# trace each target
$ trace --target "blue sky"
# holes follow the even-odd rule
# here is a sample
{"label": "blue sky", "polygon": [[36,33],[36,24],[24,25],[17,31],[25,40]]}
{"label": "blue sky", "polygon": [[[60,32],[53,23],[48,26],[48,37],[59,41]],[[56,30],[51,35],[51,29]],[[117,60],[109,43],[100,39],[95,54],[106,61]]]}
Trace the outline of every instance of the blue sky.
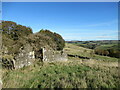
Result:
{"label": "blue sky", "polygon": [[19,24],[25,25],[26,26],[30,26],[33,30],[33,32],[37,32],[41,29],[47,29],[52,31],[61,34],[65,40],[114,40],[118,39],[118,3],[116,2],[73,2],[48,2],[15,2],[3,2],[2,5],[2,19],[4,20],[13,21]]}

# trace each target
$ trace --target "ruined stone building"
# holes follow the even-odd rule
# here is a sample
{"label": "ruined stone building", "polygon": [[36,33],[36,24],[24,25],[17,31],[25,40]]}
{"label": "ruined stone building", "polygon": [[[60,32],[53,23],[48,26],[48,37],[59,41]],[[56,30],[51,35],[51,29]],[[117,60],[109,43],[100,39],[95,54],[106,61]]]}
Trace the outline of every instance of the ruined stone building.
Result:
{"label": "ruined stone building", "polygon": [[4,65],[9,65],[5,67],[15,69],[21,68],[25,66],[27,66],[33,64],[36,59],[38,59],[43,62],[47,62],[60,61],[67,61],[67,55],[63,50],[61,51],[56,51],[52,49],[45,47],[40,47],[42,48],[38,51],[37,52],[33,50],[33,49],[29,44],[25,45],[26,46],[20,48],[19,51],[19,53],[15,56],[13,57],[12,55],[10,58],[8,54],[7,56],[7,50],[4,51],[5,54],[6,52],[6,56],[4,53],[2,61]]}
{"label": "ruined stone building", "polygon": [[32,46],[31,48],[29,44],[24,47],[22,47],[20,48],[20,52],[17,56],[16,55],[14,59],[15,59],[14,67],[17,68],[19,68],[30,65],[35,61],[35,55],[33,49],[32,51]]}
{"label": "ruined stone building", "polygon": [[44,62],[49,61],[47,62],[56,61],[65,61],[67,60],[67,56],[63,50],[63,49],[65,45],[65,41],[62,37],[62,36],[55,32],[51,32],[50,30],[44,29],[46,30],[41,29],[39,32],[35,33],[33,33],[32,29],[29,27],[18,24],[16,22],[10,21],[2,21],[2,50],[0,50],[0,53],[2,52],[2,56],[1,53],[0,55],[2,58],[0,61],[1,62],[3,67],[14,68],[14,69],[21,68],[25,66],[31,65],[34,61],[38,60]]}
{"label": "ruined stone building", "polygon": [[43,59],[43,61],[51,61],[49,62],[54,61],[66,61],[67,59],[67,55],[63,50],[61,51],[55,51],[51,49],[48,49],[44,47],[45,48],[42,48],[43,57],[42,55]]}

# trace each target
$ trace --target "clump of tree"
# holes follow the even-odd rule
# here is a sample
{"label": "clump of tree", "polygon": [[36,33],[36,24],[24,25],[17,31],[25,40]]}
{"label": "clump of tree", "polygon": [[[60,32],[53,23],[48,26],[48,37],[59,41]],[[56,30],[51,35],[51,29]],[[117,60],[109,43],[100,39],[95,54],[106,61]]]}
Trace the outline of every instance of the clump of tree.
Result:
{"label": "clump of tree", "polygon": [[20,25],[14,22],[10,21],[2,21],[2,32],[3,30],[2,34],[3,32],[2,37],[3,37],[2,40],[4,46],[7,47],[8,51],[8,54],[15,54],[19,53],[19,48],[25,46],[23,45],[28,44],[32,46],[35,51],[39,51],[41,47],[47,47],[51,48],[55,50],[61,50],[63,49],[65,45],[65,43],[64,39],[61,37],[62,36],[56,33],[54,33],[48,30],[42,30],[39,32],[34,34],[32,31],[33,30],[29,27],[25,27],[27,26]]}
{"label": "clump of tree", "polygon": [[[43,47],[47,49],[58,50],[63,50],[64,46],[65,46],[65,42],[63,38],[58,34],[54,32],[54,33],[48,30],[41,30],[41,31],[37,33],[33,33],[31,28],[29,27],[23,26],[11,21],[2,21],[2,50],[0,51],[2,54],[2,61],[0,62],[4,68],[12,69],[14,68],[13,61],[16,60],[16,56],[18,56],[22,49],[23,50],[30,52],[27,50],[33,50],[35,53],[35,57],[36,59],[41,58],[42,60],[42,53],[41,51]],[[27,49],[24,48],[28,47],[27,48]]]}
{"label": "clump of tree", "polygon": [[43,30],[42,28],[42,31],[41,29],[39,33],[46,36],[49,36],[56,45],[56,47],[54,47],[58,50],[62,50],[63,49],[65,45],[65,41],[62,37],[62,36],[54,32],[52,32],[48,30]]}
{"label": "clump of tree", "polygon": [[117,44],[109,47],[100,46],[95,48],[95,54],[104,55],[105,56],[109,56],[113,57],[120,58],[120,54],[119,56],[120,52],[120,49]]}
{"label": "clump of tree", "polygon": [[31,34],[33,33],[31,28],[29,27],[25,27],[27,26],[20,25],[14,22],[10,21],[2,21],[2,43],[6,48],[7,46],[8,52],[8,54],[14,54],[18,52],[20,47],[26,43],[24,39],[24,37],[26,37]]}
{"label": "clump of tree", "polygon": [[28,36],[28,35],[33,33],[31,28],[29,27],[28,27],[21,25],[14,23],[16,22],[8,21],[2,21],[2,26],[3,34],[7,37],[14,40],[18,40],[20,38],[24,36]]}

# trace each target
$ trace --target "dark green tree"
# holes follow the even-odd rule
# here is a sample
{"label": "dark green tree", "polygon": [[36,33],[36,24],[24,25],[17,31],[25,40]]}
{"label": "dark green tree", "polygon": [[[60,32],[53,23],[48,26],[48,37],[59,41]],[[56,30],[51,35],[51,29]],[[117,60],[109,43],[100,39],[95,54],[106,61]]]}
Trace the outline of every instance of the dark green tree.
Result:
{"label": "dark green tree", "polygon": [[64,46],[65,46],[65,42],[61,35],[58,34],[54,32],[54,33],[48,30],[42,30],[44,29],[40,30],[40,33],[46,35],[44,36],[49,36],[51,38],[53,38],[51,39],[55,42],[53,43],[57,43],[55,44],[58,46],[54,47],[58,50],[63,50]]}

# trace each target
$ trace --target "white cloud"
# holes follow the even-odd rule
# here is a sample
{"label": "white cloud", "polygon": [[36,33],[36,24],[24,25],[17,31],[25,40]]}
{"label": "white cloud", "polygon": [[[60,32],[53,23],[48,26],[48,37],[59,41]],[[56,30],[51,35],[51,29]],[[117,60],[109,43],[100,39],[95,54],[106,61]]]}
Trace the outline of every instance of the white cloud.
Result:
{"label": "white cloud", "polygon": [[105,40],[118,39],[118,35],[111,35],[113,36],[106,35],[102,35],[96,36],[98,35],[91,36],[93,35],[86,36],[82,36],[78,35],[80,36],[72,35],[68,35],[70,36],[64,36],[64,39],[67,40]]}
{"label": "white cloud", "polygon": [[81,26],[82,27],[92,27],[105,26],[110,26],[114,24],[116,24],[117,26],[118,20],[114,20],[107,22],[95,23],[87,25]]}
{"label": "white cloud", "polygon": [[107,39],[111,39],[109,38],[113,39],[119,37],[117,36],[97,36],[96,38]]}

